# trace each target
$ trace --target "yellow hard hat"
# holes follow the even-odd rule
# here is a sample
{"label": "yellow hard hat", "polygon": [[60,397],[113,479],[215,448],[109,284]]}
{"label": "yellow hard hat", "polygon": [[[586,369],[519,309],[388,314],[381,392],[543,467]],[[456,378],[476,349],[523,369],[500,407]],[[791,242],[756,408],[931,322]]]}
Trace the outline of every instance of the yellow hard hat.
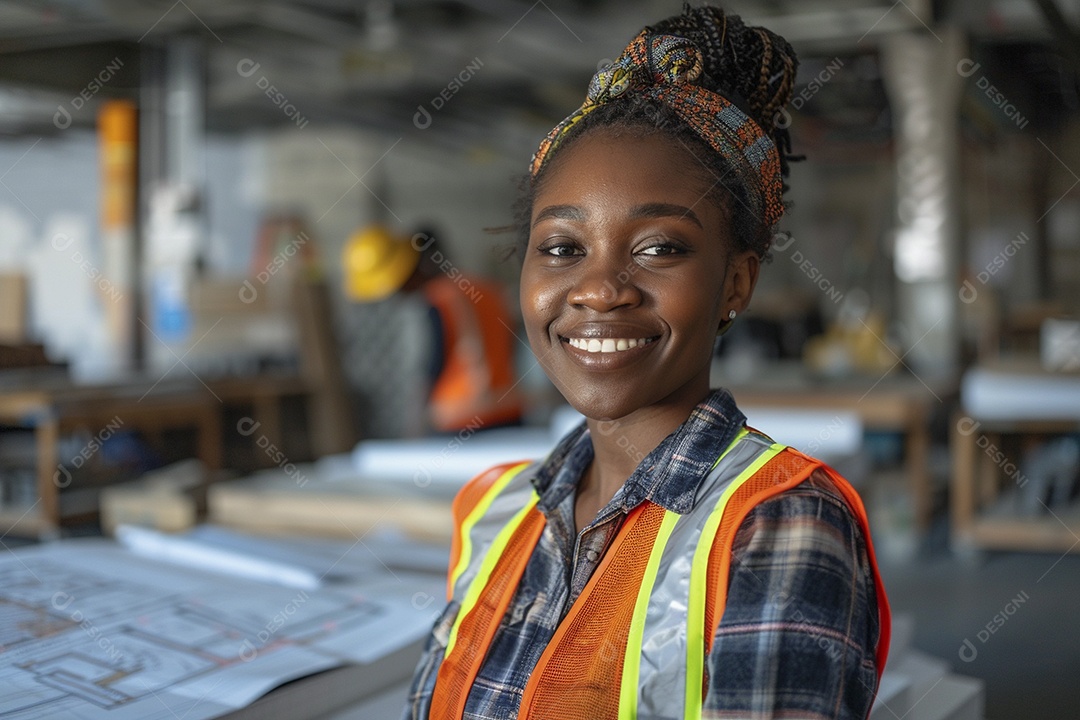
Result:
{"label": "yellow hard hat", "polygon": [[380,300],[401,289],[416,268],[420,253],[406,240],[394,235],[384,227],[375,225],[360,229],[351,235],[345,245],[343,256],[344,282],[346,294],[353,299],[364,302]]}

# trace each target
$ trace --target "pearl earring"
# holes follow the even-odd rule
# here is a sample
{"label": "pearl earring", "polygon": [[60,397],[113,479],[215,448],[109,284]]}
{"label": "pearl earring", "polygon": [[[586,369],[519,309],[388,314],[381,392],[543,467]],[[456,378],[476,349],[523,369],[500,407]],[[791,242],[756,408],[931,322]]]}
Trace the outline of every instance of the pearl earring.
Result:
{"label": "pearl earring", "polygon": [[726,333],[730,329],[737,314],[734,309],[728,311],[727,320],[721,323],[716,334],[720,336]]}

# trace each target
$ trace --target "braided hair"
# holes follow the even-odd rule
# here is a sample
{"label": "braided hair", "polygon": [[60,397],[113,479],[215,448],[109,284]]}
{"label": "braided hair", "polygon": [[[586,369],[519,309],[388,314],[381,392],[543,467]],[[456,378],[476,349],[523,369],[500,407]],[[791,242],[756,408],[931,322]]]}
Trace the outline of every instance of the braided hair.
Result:
{"label": "braided hair", "polygon": [[[781,175],[787,178],[790,160],[798,159],[790,154],[790,137],[785,124],[780,123],[784,107],[791,99],[798,62],[794,50],[785,39],[764,28],[745,25],[739,17],[712,6],[693,8],[686,3],[682,14],[665,19],[647,28],[650,32],[687,38],[696,45],[704,60],[703,72],[698,84],[730,101],[751,118],[775,144],[779,155]],[[707,184],[713,186],[712,199],[726,209],[737,250],[752,250],[763,259],[768,259],[773,230],[750,210],[749,189],[741,182],[733,180],[730,161],[711,147],[666,105],[654,103],[631,92],[596,108],[573,127],[554,153],[559,153],[593,130],[602,129],[616,136],[662,133],[680,144],[701,163],[698,168]],[[519,248],[527,247],[533,201],[553,162],[549,162],[537,174],[522,181],[521,193],[514,209]]]}
{"label": "braided hair", "polygon": [[763,27],[746,26],[739,16],[726,14],[721,8],[710,6],[692,8],[686,3],[682,14],[668,18],[650,27],[654,32],[684,37],[694,42],[702,53],[705,61],[702,85],[734,102],[770,136],[780,151],[783,173],[787,175],[787,162],[790,158],[790,137],[786,127],[778,127],[781,111],[791,99],[798,65],[796,53],[785,39]]}

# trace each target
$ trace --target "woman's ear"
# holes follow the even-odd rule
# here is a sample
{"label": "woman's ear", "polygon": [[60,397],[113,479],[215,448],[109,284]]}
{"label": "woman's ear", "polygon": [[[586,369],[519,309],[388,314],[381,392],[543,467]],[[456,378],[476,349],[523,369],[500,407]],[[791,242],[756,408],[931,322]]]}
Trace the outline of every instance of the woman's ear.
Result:
{"label": "woman's ear", "polygon": [[725,315],[733,309],[737,314],[741,314],[748,306],[757,281],[761,262],[759,255],[754,250],[746,250],[733,255],[729,261],[725,287],[725,295],[723,309]]}

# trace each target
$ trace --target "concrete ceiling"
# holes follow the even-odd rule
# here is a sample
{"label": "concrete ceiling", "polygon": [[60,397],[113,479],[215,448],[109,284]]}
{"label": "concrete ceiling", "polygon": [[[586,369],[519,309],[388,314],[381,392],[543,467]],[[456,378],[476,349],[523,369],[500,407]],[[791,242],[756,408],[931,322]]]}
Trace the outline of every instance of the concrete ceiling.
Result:
{"label": "concrete ceiling", "polygon": [[[344,122],[395,132],[424,120],[423,109],[432,114],[432,136],[447,142],[472,142],[507,124],[546,126],[580,102],[587,80],[601,62],[614,56],[643,23],[679,11],[680,3],[673,0],[181,0],[52,0],[48,2],[0,1],[0,132],[47,132],[57,106],[82,92],[118,57],[121,64],[92,95],[87,107],[107,96],[135,96],[145,58],[180,36],[201,44],[206,56],[207,112],[210,128],[224,131],[308,122]],[[1039,9],[1032,0],[937,2],[932,9],[930,0],[730,0],[725,6],[788,37],[807,61],[842,54],[872,53],[881,36],[904,30],[922,31],[945,18],[961,23],[975,35],[1049,38]],[[1078,17],[1079,0],[1061,6],[1070,19]],[[93,122],[89,111],[75,122]]]}

